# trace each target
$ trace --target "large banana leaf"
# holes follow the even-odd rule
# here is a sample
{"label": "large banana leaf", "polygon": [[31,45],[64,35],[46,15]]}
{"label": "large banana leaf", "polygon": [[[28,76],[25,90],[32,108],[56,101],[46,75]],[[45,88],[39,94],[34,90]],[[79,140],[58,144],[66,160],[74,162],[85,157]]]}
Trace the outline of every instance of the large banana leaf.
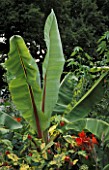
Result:
{"label": "large banana leaf", "polygon": [[52,112],[54,106],[57,100],[60,81],[60,77],[63,69],[64,61],[63,53],[62,48],[60,36],[56,19],[53,9],[50,15],[49,15],[45,24],[45,40],[47,47],[47,54],[44,61],[43,68],[43,91],[41,90],[40,83],[40,77],[38,68],[34,60],[31,56],[25,44],[23,39],[19,36],[15,35],[10,40],[10,47],[9,58],[6,62],[5,64],[8,70],[8,73],[9,89],[11,93],[12,97],[14,103],[17,107],[22,113],[22,115],[30,124],[35,130],[37,126],[37,130],[40,137],[42,137],[42,131],[46,130],[50,123],[50,116]]}
{"label": "large banana leaf", "polygon": [[43,86],[44,84],[43,92],[42,109],[43,113],[44,111],[46,115],[47,114],[49,120],[50,117],[57,100],[58,96],[58,94],[60,83],[60,79],[63,69],[64,61],[65,63],[62,47],[61,40],[59,32],[56,18],[54,13],[53,10],[52,10],[50,15],[49,15],[45,24],[44,34],[45,38],[45,40],[47,48],[47,52],[43,65]]}
{"label": "large banana leaf", "polygon": [[[59,93],[60,95],[60,99],[58,99],[59,103],[58,105],[58,102],[55,108],[55,112],[60,113],[65,113],[65,118],[70,121],[74,121],[78,119],[82,118],[88,115],[95,104],[100,101],[101,97],[102,98],[104,94],[103,84],[104,82],[103,80],[106,75],[107,75],[107,71],[105,74],[104,72],[101,76],[94,84],[86,93],[86,94],[78,100],[74,106],[73,99],[73,95],[75,88],[73,91],[73,87],[72,83],[74,82],[74,79],[70,78],[72,77],[72,74],[69,74],[65,79],[63,82],[61,87],[60,88],[61,93]],[[65,103],[66,100],[69,100],[69,104]],[[68,86],[71,87],[68,91]]]}
{"label": "large banana leaf", "polygon": [[6,131],[4,130],[7,129],[17,129],[22,128],[22,125],[16,121],[10,116],[2,111],[0,111],[0,125],[4,126],[5,129],[3,129],[1,128],[0,127],[0,131]]}
{"label": "large banana leaf", "polygon": [[53,111],[53,114],[57,113],[59,114],[63,114],[67,108],[70,103],[71,103],[71,101],[73,106],[80,97],[81,97],[83,90],[83,85],[84,81],[87,81],[83,78],[80,79],[82,80],[78,80],[78,78],[71,72],[66,75],[61,83],[59,91],[58,100],[55,107]]}
{"label": "large banana leaf", "polygon": [[105,121],[92,118],[83,118],[85,119],[81,119],[74,122],[70,123],[66,125],[66,129],[68,130],[70,129],[71,131],[71,129],[81,132],[79,131],[86,130],[87,130],[92,133],[96,135],[99,139],[103,140],[103,142],[107,142],[105,143],[109,142],[109,123],[106,123]]}
{"label": "large banana leaf", "polygon": [[30,124],[36,131],[36,124],[37,126],[37,130],[41,132],[40,109],[41,111],[41,95],[40,78],[39,71],[37,66],[34,60],[31,56],[25,44],[23,39],[19,36],[15,35],[10,40],[10,51],[8,55],[9,57],[5,64],[8,70],[9,84],[9,89],[11,93],[13,102],[22,113],[23,116]]}
{"label": "large banana leaf", "polygon": [[102,98],[104,94],[104,87],[103,89],[104,82],[104,78],[107,74],[107,71],[105,74],[104,72],[101,76],[88,91],[74,106],[73,109],[71,105],[68,106],[67,109],[70,110],[69,114],[66,115],[66,118],[71,121],[75,121],[77,119],[87,116],[93,108],[93,105],[94,107],[96,103],[97,104]]}

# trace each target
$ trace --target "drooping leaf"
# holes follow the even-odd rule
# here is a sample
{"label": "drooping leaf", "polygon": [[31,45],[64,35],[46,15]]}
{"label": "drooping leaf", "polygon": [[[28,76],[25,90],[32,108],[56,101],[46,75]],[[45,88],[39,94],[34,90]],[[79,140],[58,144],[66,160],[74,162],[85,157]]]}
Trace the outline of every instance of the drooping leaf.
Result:
{"label": "drooping leaf", "polygon": [[[65,112],[67,118],[72,121],[81,117],[83,117],[88,114],[91,109],[95,103],[96,104],[100,100],[104,93],[103,86],[103,79],[107,73],[103,73],[103,74],[95,83],[92,87],[92,88],[88,90],[88,92],[84,89],[84,85],[87,80],[86,81],[85,77],[81,78],[78,82],[78,78],[72,73],[68,73],[63,80],[60,87],[59,91],[59,95],[58,100],[54,109],[53,114],[57,113],[58,114],[64,114]],[[87,93],[84,95],[85,91]],[[83,102],[84,104],[86,106],[83,106]],[[69,114],[70,112],[70,116]]]}
{"label": "drooping leaf", "polygon": [[73,129],[80,132],[80,131],[85,130],[87,130],[92,133],[96,135],[97,137],[105,142],[109,141],[109,123],[105,122],[105,121],[92,118],[82,118],[84,119],[80,119],[76,121],[71,123],[70,121],[70,123],[66,125],[66,129],[68,130]]}
{"label": "drooping leaf", "polygon": [[[41,106],[41,95],[40,78],[39,71],[37,66],[34,60],[30,54],[28,49],[25,44],[24,39],[23,41],[22,37],[15,35],[10,40],[10,51],[8,55],[9,57],[5,64],[8,70],[9,84],[9,89],[11,93],[12,99],[14,103],[21,112],[23,117],[24,117],[36,131],[37,128],[37,130],[41,128],[41,112],[40,114]],[[37,127],[36,129],[36,125],[37,123]]]}
{"label": "drooping leaf", "polygon": [[3,133],[5,133],[5,130],[7,133],[6,129],[17,129],[22,128],[22,125],[16,121],[10,116],[2,111],[0,111],[0,125],[4,126],[5,129],[0,128],[0,132]]}
{"label": "drooping leaf", "polygon": [[88,115],[92,109],[95,104],[100,101],[104,94],[104,90],[103,87],[104,81],[103,81],[105,76],[107,75],[107,72],[106,72],[101,75],[101,76],[94,84],[86,93],[72,108],[72,104],[69,104],[67,108],[68,112],[66,110],[66,114],[67,113],[65,117],[70,121],[74,121],[78,119],[82,118]]}
{"label": "drooping leaf", "polygon": [[44,34],[45,38],[45,40],[47,48],[47,52],[43,65],[43,86],[44,84],[43,93],[42,110],[46,114],[47,114],[49,120],[50,117],[56,102],[58,97],[58,93],[60,84],[60,78],[63,70],[63,66],[65,61],[64,62],[64,57],[62,47],[61,40],[59,32],[56,18],[54,13],[53,10],[52,10],[50,15],[49,15],[45,24]]}

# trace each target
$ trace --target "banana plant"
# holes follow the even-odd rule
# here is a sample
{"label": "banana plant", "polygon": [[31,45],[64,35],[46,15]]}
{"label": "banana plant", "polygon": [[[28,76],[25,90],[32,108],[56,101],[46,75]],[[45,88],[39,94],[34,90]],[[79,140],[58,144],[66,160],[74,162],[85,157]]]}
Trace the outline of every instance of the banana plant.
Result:
{"label": "banana plant", "polygon": [[[82,127],[92,131],[94,130],[91,127],[96,120],[85,119],[92,109],[95,104],[103,97],[103,82],[105,77],[108,73],[108,69],[104,69],[104,71],[101,76],[87,92],[83,95],[77,96],[78,100],[74,103],[74,95],[76,91],[76,87],[74,83],[75,83],[76,79],[72,73],[69,73],[64,79],[60,86],[60,78],[63,70],[64,62],[65,62],[62,47],[61,40],[59,32],[56,18],[53,10],[52,10],[46,21],[44,31],[45,42],[47,47],[47,51],[46,56],[44,60],[42,68],[43,72],[43,87],[41,87],[41,82],[39,70],[37,65],[31,55],[22,37],[16,35],[10,38],[10,51],[8,55],[9,57],[5,64],[7,69],[9,88],[11,93],[12,99],[14,103],[21,112],[23,117],[28,121],[33,129],[37,131],[38,137],[46,140],[45,134],[50,124],[50,118],[52,114],[60,114],[64,115],[66,122],[67,122],[66,129],[70,129],[74,127],[78,130],[76,124],[77,123],[83,122],[80,128]],[[104,123],[100,121],[97,125],[103,127]],[[81,88],[81,84],[80,82],[78,88],[82,89]],[[98,71],[95,68],[90,71]],[[108,124],[105,124],[107,128],[108,128]],[[101,68],[97,69],[101,71]]]}
{"label": "banana plant", "polygon": [[45,133],[50,124],[50,118],[54,107],[58,97],[58,94],[60,82],[60,78],[63,70],[64,62],[64,58],[61,41],[60,35],[59,33],[57,21],[54,13],[53,10],[52,10],[46,21],[44,31],[45,42],[47,47],[47,51],[43,64],[43,87],[41,87],[41,82],[39,70],[37,65],[35,61],[32,57],[22,37],[18,35],[15,35],[11,37],[10,42],[10,50],[8,55],[9,57],[5,64],[7,71],[9,87],[9,89],[11,93],[12,99],[17,108],[21,112],[23,117],[29,122],[31,127],[35,130],[36,130],[39,138],[43,138],[44,140]]}

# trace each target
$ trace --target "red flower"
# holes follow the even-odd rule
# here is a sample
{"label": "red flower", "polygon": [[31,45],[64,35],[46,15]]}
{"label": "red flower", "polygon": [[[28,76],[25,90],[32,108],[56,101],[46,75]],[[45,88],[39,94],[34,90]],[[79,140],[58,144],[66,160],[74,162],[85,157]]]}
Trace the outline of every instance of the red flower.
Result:
{"label": "red flower", "polygon": [[85,147],[82,147],[82,150],[85,150]]}
{"label": "red flower", "polygon": [[60,142],[56,142],[55,145],[58,149],[60,146]]}
{"label": "red flower", "polygon": [[85,135],[87,134],[83,131],[78,134],[80,136],[76,138],[76,142],[79,147],[83,150],[84,150],[88,153],[90,153],[93,149],[95,144],[98,144],[98,142],[94,135],[92,134],[88,136]]}
{"label": "red flower", "polygon": [[29,133],[27,138],[30,140],[32,139],[32,137]]}
{"label": "red flower", "polygon": [[61,127],[65,125],[65,122],[63,121],[61,121],[60,124]]}
{"label": "red flower", "polygon": [[11,153],[8,151],[5,152],[6,156],[7,155]]}
{"label": "red flower", "polygon": [[78,134],[79,136],[79,137],[83,138],[86,137],[86,133],[83,131]]}
{"label": "red flower", "polygon": [[64,162],[69,162],[70,161],[70,157],[68,156],[66,156],[64,160],[66,161]]}
{"label": "red flower", "polygon": [[87,154],[85,157],[86,160],[89,158]]}
{"label": "red flower", "polygon": [[47,152],[49,154],[51,154],[52,153],[50,149],[48,149]]}
{"label": "red flower", "polygon": [[98,144],[98,142],[96,138],[95,137],[91,137],[93,138],[91,139],[93,144]]}
{"label": "red flower", "polygon": [[83,143],[91,145],[90,144],[90,138],[88,137],[84,137],[83,139]]}
{"label": "red flower", "polygon": [[32,153],[29,153],[28,156],[32,157]]}
{"label": "red flower", "polygon": [[83,142],[82,138],[78,138],[80,137],[76,138],[76,142],[78,146],[82,145],[83,143]]}

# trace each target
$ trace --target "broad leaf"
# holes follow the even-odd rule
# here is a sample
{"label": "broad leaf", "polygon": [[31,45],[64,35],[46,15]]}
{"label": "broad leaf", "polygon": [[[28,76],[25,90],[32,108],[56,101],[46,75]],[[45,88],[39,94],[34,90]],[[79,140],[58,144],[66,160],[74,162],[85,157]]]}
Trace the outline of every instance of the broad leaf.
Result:
{"label": "broad leaf", "polygon": [[108,74],[106,73],[108,72],[102,74],[102,75],[94,84],[85,94],[86,95],[83,95],[85,91],[84,90],[84,85],[83,85],[86,80],[83,78],[82,80],[78,81],[78,79],[72,74],[74,73],[69,73],[64,79],[61,84],[59,92],[59,97],[56,105],[54,109],[53,114],[57,113],[58,114],[65,114],[65,118],[66,118],[70,121],[74,121],[83,117],[87,116],[95,104],[100,101],[104,94],[103,83],[105,82],[103,81],[104,77]]}
{"label": "broad leaf", "polygon": [[80,97],[83,89],[83,86],[84,78],[83,78],[79,81],[77,77],[75,76],[74,75],[74,74],[70,72],[71,73],[69,73],[66,75],[61,83],[59,91],[58,100],[54,109],[53,114],[57,113],[59,114],[63,114],[67,108],[70,103],[72,102],[73,104],[73,106]]}
{"label": "broad leaf", "polygon": [[60,83],[60,79],[63,69],[64,61],[65,63],[64,58],[61,41],[59,32],[56,18],[54,13],[53,10],[52,10],[50,15],[49,15],[45,24],[44,35],[45,36],[45,40],[47,48],[47,52],[43,65],[43,94],[42,107],[42,111],[46,113],[44,114],[47,114],[49,120],[50,117],[57,100],[58,96],[58,94]]}
{"label": "broad leaf", "polygon": [[66,110],[67,115],[65,117],[70,121],[74,121],[83,117],[87,116],[90,112],[95,104],[101,100],[104,94],[104,87],[103,89],[104,80],[103,80],[106,75],[107,75],[107,71],[105,74],[104,72],[101,76],[88,91],[72,108],[72,103],[68,105],[67,109],[69,111],[67,112]]}
{"label": "broad leaf", "polygon": [[85,130],[87,130],[92,133],[96,135],[99,139],[103,140],[103,142],[108,142],[109,140],[109,123],[107,123],[104,121],[92,118],[83,118],[85,119],[80,119],[74,122],[70,123],[66,125],[66,129],[69,130],[73,129],[80,132],[80,131]]}
{"label": "broad leaf", "polygon": [[22,128],[22,125],[16,121],[10,116],[2,111],[0,111],[0,125],[2,125],[5,129],[1,128],[0,127],[0,132],[5,133],[6,129],[13,129],[17,129]]}
{"label": "broad leaf", "polygon": [[41,95],[40,78],[39,71],[37,66],[34,60],[30,54],[28,49],[25,44],[23,39],[19,36],[15,35],[10,40],[10,51],[8,55],[9,57],[5,64],[8,70],[9,84],[9,89],[11,93],[13,102],[21,112],[23,117],[29,122],[32,127],[36,130],[36,123],[37,125],[37,131],[39,127],[40,129],[41,123],[40,119],[41,119],[40,113],[41,107]]}

